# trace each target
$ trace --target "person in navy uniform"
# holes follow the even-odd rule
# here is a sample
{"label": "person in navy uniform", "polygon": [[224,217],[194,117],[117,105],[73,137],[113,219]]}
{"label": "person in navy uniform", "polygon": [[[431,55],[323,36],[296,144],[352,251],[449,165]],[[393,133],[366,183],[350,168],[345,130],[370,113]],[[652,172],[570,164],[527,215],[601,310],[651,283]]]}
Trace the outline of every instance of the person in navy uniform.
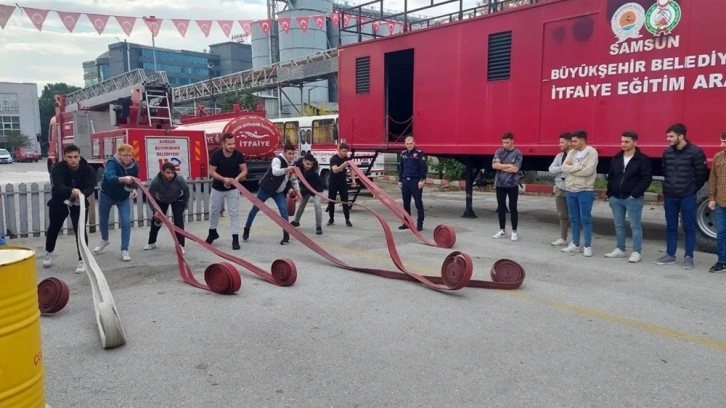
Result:
{"label": "person in navy uniform", "polygon": [[[400,154],[399,173],[399,188],[401,188],[404,208],[407,213],[411,215],[410,203],[411,197],[413,197],[417,212],[417,230],[422,232],[424,219],[424,210],[422,198],[422,191],[428,172],[426,157],[424,153],[420,150],[415,148],[415,142],[413,137],[409,136],[405,140],[406,149]],[[408,228],[405,224],[398,227],[402,230]]]}

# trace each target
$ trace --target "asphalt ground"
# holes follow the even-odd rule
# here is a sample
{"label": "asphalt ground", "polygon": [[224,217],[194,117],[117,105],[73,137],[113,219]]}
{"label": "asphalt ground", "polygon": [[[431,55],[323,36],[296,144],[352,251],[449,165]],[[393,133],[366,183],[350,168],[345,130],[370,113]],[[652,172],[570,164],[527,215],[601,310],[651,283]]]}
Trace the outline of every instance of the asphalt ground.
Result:
{"label": "asphalt ground", "polygon": [[[602,257],[615,246],[608,203],[599,202],[594,206],[595,230],[592,258],[564,254],[549,245],[559,231],[552,197],[520,196],[520,242],[490,239],[497,230],[494,194],[475,193],[476,219],[462,218],[464,193],[425,192],[426,217],[424,234],[431,235],[436,224],[454,225],[458,238],[453,250],[424,246],[410,232],[394,229],[400,223],[387,213],[403,262],[414,272],[436,276],[444,259],[452,250],[467,252],[474,261],[474,279],[489,279],[490,266],[500,258],[514,259],[526,269],[526,279],[520,290],[506,291],[467,288],[454,292],[440,293],[417,283],[391,280],[337,268],[296,241],[280,247],[281,230],[260,212],[248,240],[236,254],[267,269],[275,258],[294,258],[299,278],[293,287],[276,287],[242,270],[243,286],[237,294],[224,296],[197,289],[181,282],[168,232],[161,231],[158,250],[143,251],[148,229],[132,229],[131,263],[119,261],[119,230],[111,230],[112,245],[96,257],[110,285],[129,342],[111,351],[101,348],[87,275],[73,273],[77,260],[72,237],[60,236],[55,266],[44,270],[42,238],[13,239],[10,244],[30,246],[38,251],[38,280],[56,275],[71,286],[71,301],[61,313],[41,318],[45,368],[46,401],[53,407],[390,407],[394,406],[591,407],[717,407],[725,403],[726,317],[723,312],[726,274],[707,273],[715,256],[696,252],[696,270],[686,271],[680,265],[654,266],[664,247],[663,207],[655,205],[644,208],[645,242],[641,264]],[[361,208],[352,212],[353,229],[345,227],[340,209],[334,227],[325,227],[323,236],[314,235],[314,210],[309,204],[299,229],[325,248],[353,265],[395,270],[386,249],[380,225]],[[200,281],[206,266],[220,259],[190,242],[186,257]],[[218,247],[232,252],[228,216],[221,218]],[[186,227],[204,239],[208,224],[196,221]],[[383,207],[364,195],[359,201],[385,213]],[[251,205],[241,198],[241,224]],[[90,234],[90,247],[96,244],[99,234]],[[384,186],[395,195],[395,185]]]}

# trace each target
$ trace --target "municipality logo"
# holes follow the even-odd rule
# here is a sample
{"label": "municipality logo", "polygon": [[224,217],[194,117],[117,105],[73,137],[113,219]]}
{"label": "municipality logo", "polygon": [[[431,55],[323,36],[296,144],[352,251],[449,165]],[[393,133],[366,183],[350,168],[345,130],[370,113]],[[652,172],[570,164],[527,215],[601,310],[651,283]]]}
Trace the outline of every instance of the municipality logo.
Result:
{"label": "municipality logo", "polygon": [[673,0],[658,0],[657,3],[652,5],[647,12],[645,18],[645,25],[647,30],[655,36],[666,35],[670,34],[680,22],[681,16],[681,9],[678,3]]}
{"label": "municipality logo", "polygon": [[632,3],[626,3],[616,10],[611,20],[612,29],[618,40],[617,43],[621,43],[629,39],[641,38],[643,36],[639,33],[646,22],[646,13],[644,8],[638,3],[630,2]]}

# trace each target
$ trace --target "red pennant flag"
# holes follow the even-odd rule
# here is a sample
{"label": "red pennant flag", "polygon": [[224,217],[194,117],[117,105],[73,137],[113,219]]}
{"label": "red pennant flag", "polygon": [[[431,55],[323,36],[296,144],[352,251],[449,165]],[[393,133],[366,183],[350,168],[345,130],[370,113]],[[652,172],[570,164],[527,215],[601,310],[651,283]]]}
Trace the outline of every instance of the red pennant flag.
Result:
{"label": "red pennant flag", "polygon": [[56,11],[63,24],[67,29],[71,33],[72,33],[77,23],[81,13]]}
{"label": "red pennant flag", "polygon": [[259,20],[258,23],[259,26],[265,35],[269,35],[270,33],[270,20]]}
{"label": "red pennant flag", "polygon": [[362,16],[360,18],[360,25],[362,26],[366,24],[369,20],[369,18]]}
{"label": "red pennant flag", "polygon": [[339,12],[335,12],[331,14],[331,20],[336,29],[341,27],[339,26],[340,20],[340,14]]}
{"label": "red pennant flag", "polygon": [[318,28],[322,30],[324,26],[325,22],[325,15],[317,15],[313,17],[316,25],[318,26]]}
{"label": "red pennant flag", "polygon": [[109,16],[107,15],[90,14],[86,14],[91,23],[100,36],[105,29]]}
{"label": "red pennant flag", "polygon": [[296,17],[298,24],[304,33],[307,30],[309,22],[309,17],[305,16],[306,17]]}
{"label": "red pennant flag", "polygon": [[152,35],[152,37],[154,37],[158,36],[163,19],[152,17],[148,18],[144,18],[144,21],[149,29]]}
{"label": "red pennant flag", "polygon": [[376,21],[372,23],[373,32],[374,34],[377,33],[381,25],[381,21]]}
{"label": "red pennant flag", "polygon": [[389,21],[387,23],[388,31],[388,35],[393,35],[395,30],[395,22]]}
{"label": "red pennant flag", "polygon": [[206,37],[208,37],[210,33],[212,25],[212,20],[196,20],[197,25],[205,36]]}
{"label": "red pennant flag", "polygon": [[245,36],[249,36],[251,35],[252,27],[252,20],[240,20],[238,21],[242,28]]}
{"label": "red pennant flag", "polygon": [[24,7],[23,9],[26,13],[33,24],[39,31],[42,31],[42,27],[46,18],[48,14],[49,10],[47,10],[32,8]]}
{"label": "red pennant flag", "polygon": [[4,29],[6,25],[6,24],[13,13],[15,8],[15,6],[4,5],[0,5],[0,28]]}
{"label": "red pennant flag", "polygon": [[347,14],[344,14],[343,19],[343,28],[348,28],[351,19],[351,15]]}
{"label": "red pennant flag", "polygon": [[119,16],[115,16],[115,18],[122,29],[129,38],[134,28],[137,17]]}
{"label": "red pennant flag", "polygon": [[288,18],[279,18],[278,21],[282,29],[286,34],[289,32],[290,28],[291,18],[287,17]]}
{"label": "red pennant flag", "polygon": [[217,20],[217,22],[225,35],[229,38],[234,24],[234,20]]}

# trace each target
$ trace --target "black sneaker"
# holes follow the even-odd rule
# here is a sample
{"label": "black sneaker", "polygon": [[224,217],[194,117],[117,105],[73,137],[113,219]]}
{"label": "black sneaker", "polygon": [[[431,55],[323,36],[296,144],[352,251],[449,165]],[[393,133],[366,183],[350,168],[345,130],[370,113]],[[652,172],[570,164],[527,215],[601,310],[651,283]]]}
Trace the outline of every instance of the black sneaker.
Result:
{"label": "black sneaker", "polygon": [[246,241],[248,240],[250,231],[250,227],[244,227],[243,232],[243,240]]}
{"label": "black sneaker", "polygon": [[346,220],[346,225],[347,227],[351,227],[353,226],[351,222],[348,220]]}
{"label": "black sneaker", "polygon": [[323,233],[322,228],[319,224],[317,227],[316,225],[316,235],[322,235]]}
{"label": "black sneaker", "polygon": [[719,272],[725,269],[726,269],[726,264],[721,263],[717,262],[709,269],[709,272],[713,273],[715,272]]}
{"label": "black sneaker", "polygon": [[299,222],[293,221],[290,224],[294,227],[298,227],[300,226]]}
{"label": "black sneaker", "polygon": [[399,226],[398,229],[400,230],[404,230],[408,228],[405,224],[403,224]]}
{"label": "black sneaker", "polygon": [[417,227],[417,231],[419,231],[419,232],[423,230],[423,225],[418,225]]}
{"label": "black sneaker", "polygon": [[283,231],[283,238],[280,243],[281,245],[285,245],[289,243],[289,234],[287,231]]}
{"label": "black sneaker", "polygon": [[329,226],[335,225],[334,224],[334,219],[331,218],[326,225]]}
{"label": "black sneaker", "polygon": [[237,234],[233,234],[232,237],[233,238],[232,242],[232,246],[233,250],[239,250],[240,248],[240,246],[238,236]]}
{"label": "black sneaker", "polygon": [[216,229],[209,229],[209,231],[208,236],[205,241],[208,244],[212,244],[214,240],[218,239],[219,237],[218,233],[217,233]]}

